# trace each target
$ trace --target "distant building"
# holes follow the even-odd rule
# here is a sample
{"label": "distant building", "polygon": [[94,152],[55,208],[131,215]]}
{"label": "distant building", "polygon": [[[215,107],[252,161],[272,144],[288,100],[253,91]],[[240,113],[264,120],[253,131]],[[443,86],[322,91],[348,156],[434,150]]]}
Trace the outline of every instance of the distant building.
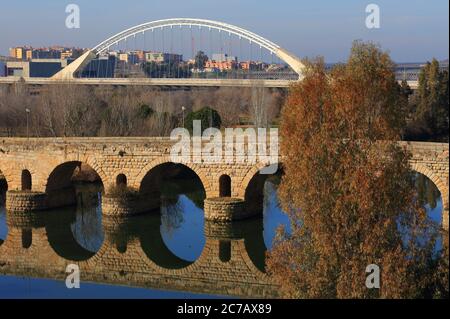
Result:
{"label": "distant building", "polygon": [[169,53],[153,52],[146,52],[145,55],[145,60],[146,62],[165,63],[171,62],[175,63],[179,63],[183,60],[182,55]]}
{"label": "distant building", "polygon": [[253,61],[244,61],[239,63],[239,68],[243,70],[254,70],[258,69],[258,68],[257,64]]}
{"label": "distant building", "polygon": [[41,48],[35,49],[31,47],[26,46],[24,47],[16,47],[10,49],[10,56],[17,59],[21,60],[42,59],[62,59],[75,58],[79,57],[83,53],[82,49],[73,48],[59,47]]}
{"label": "distant building", "polygon": [[80,75],[80,77],[95,78],[114,78],[115,74],[115,70],[117,58],[113,55],[108,56],[102,56],[89,62],[89,63],[84,69]]}
{"label": "distant building", "polygon": [[6,76],[19,77],[30,77],[30,66],[28,61],[10,61],[6,63]]}
{"label": "distant building", "polygon": [[45,77],[43,78],[51,77],[62,69],[63,69],[63,61],[59,59],[34,59],[30,61],[30,77]]}
{"label": "distant building", "polygon": [[66,50],[62,52],[61,53],[61,59],[67,59],[72,57],[73,53],[71,50]]}
{"label": "distant building", "polygon": [[20,47],[16,47],[14,48],[10,48],[10,57],[21,60],[26,58],[25,53],[25,48]]}
{"label": "distant building", "polygon": [[123,62],[133,64],[137,64],[145,60],[145,55],[143,51],[133,51],[129,52],[125,52],[119,53],[119,60]]}
{"label": "distant building", "polygon": [[26,49],[25,55],[25,59],[27,60],[31,60],[33,57],[33,51],[32,49],[28,49],[27,51]]}
{"label": "distant building", "polygon": [[[142,53],[138,52],[129,52],[128,55],[128,63],[133,64],[137,64],[141,62],[141,57],[143,58],[144,54],[142,51]],[[144,59],[142,59],[143,62]]]}
{"label": "distant building", "polygon": [[134,57],[130,60],[133,60],[135,64],[143,62],[145,62],[145,56],[146,52],[142,50],[137,50],[135,51],[131,51],[130,54]]}
{"label": "distant building", "polygon": [[6,76],[18,77],[22,77],[26,78],[31,77],[40,77],[47,78],[52,76],[58,72],[73,61],[72,59],[68,60],[52,59],[33,59],[29,61],[8,61],[6,64]]}
{"label": "distant building", "polygon": [[61,59],[62,55],[62,52],[58,50],[50,49],[40,49],[38,50],[33,50],[32,57],[34,59]]}
{"label": "distant building", "polygon": [[128,53],[120,53],[119,56],[119,61],[125,62],[128,63]]}
{"label": "distant building", "polygon": [[238,67],[238,63],[235,61],[223,61],[207,60],[205,64],[205,68],[208,69],[223,71],[228,70],[232,70],[237,68]]}
{"label": "distant building", "polygon": [[0,61],[0,77],[5,77],[6,75],[6,63],[2,61]]}
{"label": "distant building", "polygon": [[211,60],[218,62],[237,62],[238,60],[236,56],[228,56],[228,54],[219,53],[221,54],[219,54],[215,53],[217,54],[212,54]]}

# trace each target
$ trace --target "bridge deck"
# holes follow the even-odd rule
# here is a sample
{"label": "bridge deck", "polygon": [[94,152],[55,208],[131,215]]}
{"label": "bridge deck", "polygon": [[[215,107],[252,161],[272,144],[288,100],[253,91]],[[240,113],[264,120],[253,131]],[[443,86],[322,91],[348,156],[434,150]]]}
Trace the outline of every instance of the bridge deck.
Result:
{"label": "bridge deck", "polygon": [[[9,77],[0,77],[0,84],[12,84],[20,82],[32,85],[70,84],[81,85],[94,85],[125,86],[148,86],[171,87],[246,87],[263,86],[269,88],[287,88],[294,81],[288,80],[234,79],[209,79],[187,78],[178,79],[160,78],[105,78],[101,79],[89,78],[80,78],[67,80],[63,80],[50,78],[31,78]],[[408,81],[409,86],[413,89],[417,89],[418,83],[417,81]]]}

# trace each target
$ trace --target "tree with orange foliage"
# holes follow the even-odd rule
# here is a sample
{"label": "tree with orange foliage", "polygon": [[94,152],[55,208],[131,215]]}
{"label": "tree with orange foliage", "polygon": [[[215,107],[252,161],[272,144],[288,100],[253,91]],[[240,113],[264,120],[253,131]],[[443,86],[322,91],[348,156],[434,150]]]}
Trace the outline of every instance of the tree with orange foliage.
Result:
{"label": "tree with orange foliage", "polygon": [[[323,61],[308,64],[303,81],[291,87],[288,99],[282,113],[281,128],[281,152],[285,159],[283,163],[284,173],[279,191],[281,205],[290,217],[291,233],[280,232],[273,249],[269,254],[267,266],[269,274],[280,283],[283,297],[295,298],[404,298],[448,296],[448,276],[436,276],[437,269],[448,269],[448,262],[433,250],[440,230],[428,219],[425,211],[418,203],[414,189],[413,175],[408,164],[409,154],[396,143],[404,126],[405,103],[393,72],[393,63],[387,54],[372,44],[355,42],[347,63],[334,68],[331,73],[326,73]],[[371,264],[379,265],[381,276],[381,288],[369,289],[366,285],[366,267]],[[447,282],[447,289],[439,285],[443,277]]]}

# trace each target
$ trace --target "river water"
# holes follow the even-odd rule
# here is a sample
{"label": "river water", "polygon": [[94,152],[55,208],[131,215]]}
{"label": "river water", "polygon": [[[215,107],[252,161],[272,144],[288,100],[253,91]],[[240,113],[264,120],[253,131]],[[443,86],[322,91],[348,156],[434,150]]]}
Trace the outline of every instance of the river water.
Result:
{"label": "river water", "polygon": [[[101,198],[102,184],[77,184],[78,205],[74,207],[19,216],[9,216],[4,207],[0,207],[0,298],[182,298],[225,297],[274,297],[277,289],[264,273],[265,252],[270,250],[278,227],[283,226],[289,231],[289,220],[279,207],[276,181],[268,180],[264,186],[264,206],[263,217],[237,222],[223,226],[205,221],[202,206],[204,192],[198,184],[188,181],[173,181],[164,185],[162,192],[163,198],[160,210],[139,216],[121,219],[102,218]],[[442,201],[436,187],[421,174],[416,181],[420,197],[431,219],[440,223],[442,216]],[[65,267],[69,264],[79,265],[81,281],[79,289],[67,289],[65,279],[68,275]]]}

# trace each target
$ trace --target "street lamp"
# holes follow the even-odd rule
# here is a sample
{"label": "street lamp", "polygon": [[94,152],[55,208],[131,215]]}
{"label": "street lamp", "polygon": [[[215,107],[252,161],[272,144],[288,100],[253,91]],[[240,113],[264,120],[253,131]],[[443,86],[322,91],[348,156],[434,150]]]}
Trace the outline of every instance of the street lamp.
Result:
{"label": "street lamp", "polygon": [[186,108],[183,106],[181,107],[182,113],[182,125],[184,129],[185,126],[185,118],[184,113]]}
{"label": "street lamp", "polygon": [[27,133],[27,139],[29,139],[29,115],[31,111],[29,108],[27,108],[25,109],[26,113],[26,117]]}

